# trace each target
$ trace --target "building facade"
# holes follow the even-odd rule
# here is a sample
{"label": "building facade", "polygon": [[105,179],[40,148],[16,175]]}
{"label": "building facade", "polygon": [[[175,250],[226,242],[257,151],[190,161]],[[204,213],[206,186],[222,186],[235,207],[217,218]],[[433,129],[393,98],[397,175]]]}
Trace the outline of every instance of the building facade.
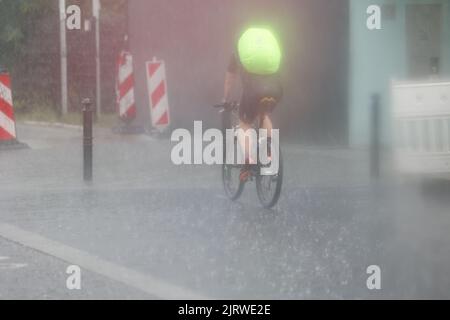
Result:
{"label": "building facade", "polygon": [[[394,1],[372,0],[350,0],[350,48],[349,113],[349,141],[352,146],[367,146],[370,140],[371,115],[370,110],[370,98],[372,94],[377,93],[381,95],[382,119],[382,138],[385,145],[391,145],[393,140],[391,117],[392,105],[390,91],[391,81],[438,81],[450,79],[450,0],[398,0]],[[378,5],[381,9],[381,30],[370,30],[367,26],[367,20],[369,16],[366,9],[371,5]]]}
{"label": "building facade", "polygon": [[[194,120],[203,120],[207,126],[218,126],[218,118],[211,106],[221,100],[224,73],[231,53],[234,49],[237,38],[244,28],[254,23],[267,23],[277,31],[284,48],[283,75],[284,101],[274,115],[283,135],[291,137],[301,143],[348,144],[352,146],[367,146],[370,140],[370,97],[376,93],[381,94],[382,116],[382,138],[384,143],[391,144],[392,138],[390,120],[390,85],[393,80],[425,80],[430,78],[443,79],[450,78],[450,0],[444,0],[259,0],[208,0],[167,1],[161,0],[129,0],[129,22],[130,44],[135,60],[138,119],[143,124],[149,124],[148,97],[146,90],[145,63],[155,56],[166,61],[169,101],[174,127],[191,128]],[[369,30],[367,26],[368,8],[371,4],[381,7],[381,30]]]}
{"label": "building facade", "polygon": [[130,45],[134,57],[136,77],[136,97],[138,108],[138,121],[145,125],[149,123],[148,104],[148,95],[146,91],[145,62],[155,57],[166,61],[169,104],[174,127],[192,129],[194,120],[202,120],[205,126],[220,126],[219,115],[211,106],[220,102],[222,98],[225,72],[232,53],[236,48],[237,40],[246,27],[256,24],[267,24],[277,33],[283,48],[282,79],[284,90],[283,101],[273,115],[282,136],[291,138],[294,142],[311,143],[346,144],[348,135],[347,92],[348,80],[348,0],[333,1],[327,0],[193,0],[174,1],[160,0],[134,0],[128,2]]}

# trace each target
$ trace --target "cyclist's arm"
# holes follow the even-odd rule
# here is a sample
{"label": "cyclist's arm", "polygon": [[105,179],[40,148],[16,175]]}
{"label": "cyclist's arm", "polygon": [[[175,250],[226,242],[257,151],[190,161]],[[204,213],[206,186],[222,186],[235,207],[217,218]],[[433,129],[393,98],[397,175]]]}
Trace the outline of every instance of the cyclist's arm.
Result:
{"label": "cyclist's arm", "polygon": [[224,96],[224,101],[222,102],[229,102],[231,93],[236,84],[238,80],[239,72],[239,63],[237,57],[235,53],[234,52],[231,56],[227,70],[226,77],[225,75]]}
{"label": "cyclist's arm", "polygon": [[224,97],[223,102],[229,102],[230,96],[231,93],[237,81],[238,75],[238,74],[227,71],[225,78],[224,93]]}

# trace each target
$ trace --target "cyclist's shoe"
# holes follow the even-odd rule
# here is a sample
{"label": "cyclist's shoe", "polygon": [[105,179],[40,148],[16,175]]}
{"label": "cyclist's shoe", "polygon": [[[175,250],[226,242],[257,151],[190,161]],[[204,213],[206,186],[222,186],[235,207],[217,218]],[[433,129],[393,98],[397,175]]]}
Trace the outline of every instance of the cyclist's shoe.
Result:
{"label": "cyclist's shoe", "polygon": [[249,179],[251,176],[251,167],[248,165],[246,165],[241,169],[240,174],[240,180],[242,183],[246,183]]}

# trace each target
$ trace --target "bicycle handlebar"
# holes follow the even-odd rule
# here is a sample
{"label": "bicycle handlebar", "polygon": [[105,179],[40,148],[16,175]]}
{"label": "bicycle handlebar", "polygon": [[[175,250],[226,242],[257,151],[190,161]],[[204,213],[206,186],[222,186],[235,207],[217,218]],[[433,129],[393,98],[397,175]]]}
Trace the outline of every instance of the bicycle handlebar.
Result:
{"label": "bicycle handlebar", "polygon": [[224,111],[231,111],[238,108],[239,104],[235,102],[227,102],[218,105],[214,105],[214,108],[221,109]]}

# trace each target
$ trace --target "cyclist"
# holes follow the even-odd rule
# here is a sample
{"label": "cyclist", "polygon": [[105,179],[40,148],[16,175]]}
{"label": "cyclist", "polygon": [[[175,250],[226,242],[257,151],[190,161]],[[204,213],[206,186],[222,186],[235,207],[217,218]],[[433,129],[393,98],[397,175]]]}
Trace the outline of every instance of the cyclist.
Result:
{"label": "cyclist", "polygon": [[[245,132],[253,127],[252,125],[259,115],[263,119],[261,127],[268,131],[268,137],[269,155],[270,157],[271,134],[273,126],[269,114],[280,100],[282,96],[282,89],[279,77],[279,70],[281,59],[281,51],[278,43],[272,32],[268,29],[264,27],[252,27],[244,32],[239,41],[237,51],[232,54],[225,77],[224,94],[223,104],[230,102],[230,94],[237,83],[240,76],[242,87],[242,96],[240,101],[239,116],[239,127]],[[250,176],[250,165],[256,164],[256,160],[251,157],[249,149],[253,142],[249,134],[238,137],[239,143],[245,155],[245,165],[241,171],[240,178],[244,183]],[[249,140],[247,145],[246,136]]]}

